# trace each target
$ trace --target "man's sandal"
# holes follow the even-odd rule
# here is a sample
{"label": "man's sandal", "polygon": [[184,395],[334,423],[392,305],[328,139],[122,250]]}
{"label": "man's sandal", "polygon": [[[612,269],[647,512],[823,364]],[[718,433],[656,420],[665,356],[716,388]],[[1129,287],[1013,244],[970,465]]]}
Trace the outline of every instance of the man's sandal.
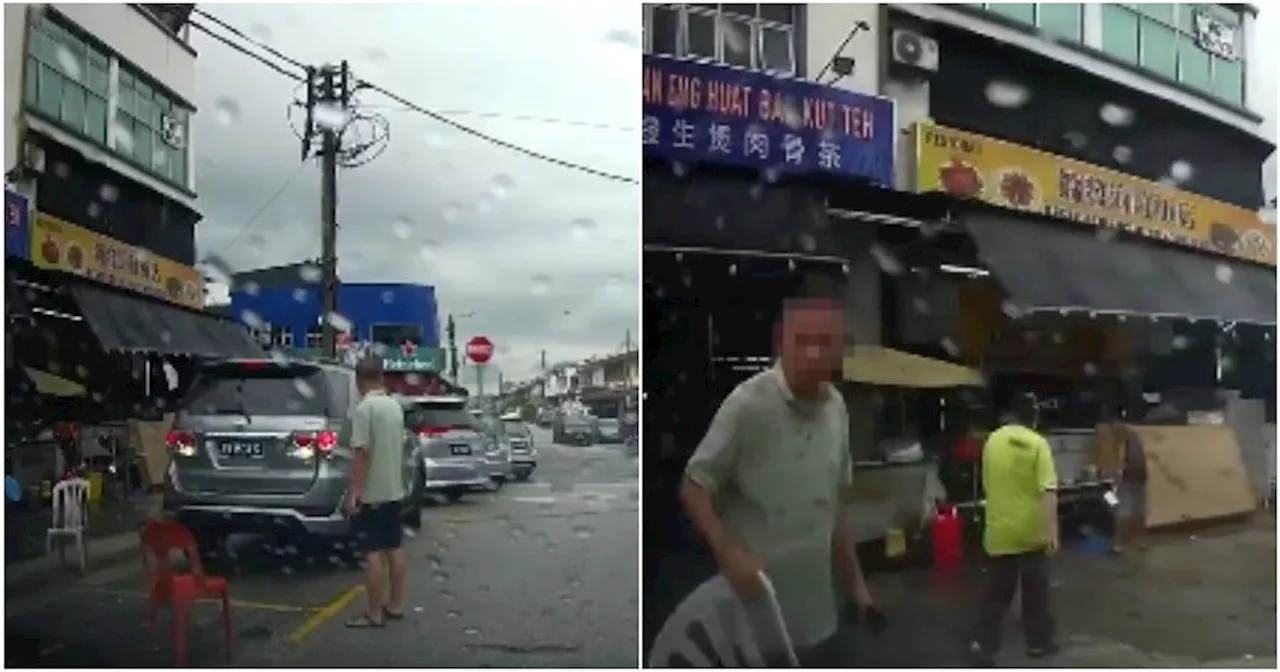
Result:
{"label": "man's sandal", "polygon": [[385,620],[376,620],[365,614],[360,614],[350,619],[345,622],[345,627],[350,628],[384,628],[386,624]]}

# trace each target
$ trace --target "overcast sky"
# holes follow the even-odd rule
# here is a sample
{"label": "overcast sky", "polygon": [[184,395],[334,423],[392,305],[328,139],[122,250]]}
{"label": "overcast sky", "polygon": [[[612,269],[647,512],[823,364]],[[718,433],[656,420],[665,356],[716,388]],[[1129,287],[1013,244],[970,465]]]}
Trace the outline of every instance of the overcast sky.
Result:
{"label": "overcast sky", "polygon": [[[359,99],[366,111],[382,114],[391,124],[391,141],[385,153],[367,166],[339,172],[340,274],[344,281],[425,283],[436,286],[442,323],[448,313],[458,314],[459,341],[484,333],[498,345],[495,362],[512,381],[535,373],[541,349],[551,362],[620,351],[629,329],[633,345],[638,336],[639,186],[598,178],[540,162],[461,134],[369,91]],[[350,60],[355,74],[429,109],[474,111],[455,118],[487,133],[540,152],[616,174],[639,177],[640,148],[635,129],[639,95],[639,8],[607,3],[563,5],[206,5],[206,11],[304,64]],[[312,161],[250,227],[245,225],[299,167],[299,146],[285,114],[297,84],[193,29],[193,43],[199,54],[195,147],[197,188],[204,219],[198,228],[198,254],[218,256],[238,271],[319,257],[319,171]],[[493,116],[558,118],[607,128],[501,118]]]}

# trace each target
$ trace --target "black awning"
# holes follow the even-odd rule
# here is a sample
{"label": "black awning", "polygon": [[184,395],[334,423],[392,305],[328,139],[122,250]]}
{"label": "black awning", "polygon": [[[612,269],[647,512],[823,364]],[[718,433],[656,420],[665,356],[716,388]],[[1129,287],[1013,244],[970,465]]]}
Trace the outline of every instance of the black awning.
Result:
{"label": "black awning", "polygon": [[147,297],[137,296],[86,283],[76,282],[70,288],[82,314],[104,350],[229,358],[261,358],[266,354],[241,324],[200,312],[166,304]]}
{"label": "black awning", "polygon": [[30,306],[21,287],[17,284],[15,276],[12,271],[6,270],[4,274],[5,292],[5,309],[6,317],[28,317],[30,312]]}
{"label": "black awning", "polygon": [[1012,302],[1022,310],[1081,309],[1115,313],[1274,324],[1276,320],[1276,270],[1142,239],[1117,236],[1109,240],[1100,239],[1096,229],[1081,225],[1051,223],[1013,214],[971,212],[966,215],[966,226],[978,248],[981,259],[1009,294]]}

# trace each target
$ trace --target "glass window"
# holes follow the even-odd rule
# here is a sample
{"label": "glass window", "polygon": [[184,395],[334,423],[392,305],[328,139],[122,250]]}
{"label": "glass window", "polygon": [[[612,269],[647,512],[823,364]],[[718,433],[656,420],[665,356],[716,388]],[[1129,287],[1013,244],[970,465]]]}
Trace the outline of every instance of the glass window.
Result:
{"label": "glass window", "polygon": [[422,329],[420,325],[414,324],[391,324],[383,323],[372,325],[370,334],[372,342],[397,347],[408,341],[420,345],[422,341]]}
{"label": "glass window", "polygon": [[1178,43],[1179,67],[1179,81],[1202,91],[1212,92],[1211,56],[1194,42],[1183,35]]}
{"label": "glass window", "polygon": [[106,143],[107,100],[90,94],[86,100],[85,123],[85,132],[90,138],[102,144]]}
{"label": "glass window", "polygon": [[1176,26],[1175,16],[1177,5],[1170,3],[1142,3],[1132,5],[1138,12],[1147,17],[1163,23],[1168,26]]}
{"label": "glass window", "polygon": [[792,47],[794,43],[791,29],[769,26],[761,26],[761,65],[763,69],[790,73],[795,71]]}
{"label": "glass window", "polygon": [[716,58],[716,21],[714,15],[689,12],[687,17],[686,38],[685,50],[688,55],[712,58]]}
{"label": "glass window", "polygon": [[86,99],[86,90],[72,85],[67,85],[63,92],[59,119],[71,129],[80,133],[85,133]]}
{"label": "glass window", "polygon": [[1074,41],[1081,41],[1083,36],[1083,6],[1079,4],[1054,4],[1042,3],[1037,6],[1037,20],[1036,25],[1046,33],[1058,38]]}
{"label": "glass window", "polygon": [[721,26],[723,46],[723,59],[725,63],[749,68],[753,65],[752,40],[752,27],[749,19],[743,19],[726,15],[721,17]]}
{"label": "glass window", "polygon": [[1036,7],[1035,3],[988,3],[988,10],[990,12],[1027,25],[1035,25],[1035,11]]}
{"label": "glass window", "polygon": [[678,53],[678,40],[680,21],[680,15],[677,9],[666,7],[652,7],[649,40],[649,49],[653,53],[674,55]]}
{"label": "glass window", "polygon": [[1233,61],[1212,57],[1213,67],[1213,76],[1212,93],[1222,99],[1237,105],[1243,105],[1244,99],[1244,67],[1241,61]]}
{"label": "glass window", "polygon": [[1172,28],[1153,21],[1142,21],[1140,28],[1140,49],[1141,65],[1149,70],[1172,80],[1177,80],[1178,33]]}
{"label": "glass window", "polygon": [[1102,4],[1102,48],[1105,53],[1129,63],[1138,63],[1138,27],[1139,19],[1136,13],[1121,6],[1109,4]]}
{"label": "glass window", "polygon": [[794,25],[794,9],[792,5],[788,4],[759,4],[759,16],[762,20],[790,25]]}
{"label": "glass window", "polygon": [[38,71],[39,85],[37,109],[44,114],[53,119],[59,119],[64,79],[54,68],[47,65],[41,64]]}

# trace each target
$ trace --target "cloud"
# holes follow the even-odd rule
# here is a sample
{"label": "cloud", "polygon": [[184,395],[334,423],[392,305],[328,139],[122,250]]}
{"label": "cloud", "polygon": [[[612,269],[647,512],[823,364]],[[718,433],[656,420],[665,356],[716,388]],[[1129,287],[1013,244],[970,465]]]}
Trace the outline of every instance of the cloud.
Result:
{"label": "cloud", "polygon": [[[382,156],[364,167],[339,171],[340,270],[344,280],[423,283],[436,286],[442,313],[474,314],[457,322],[460,340],[482,332],[498,344],[494,364],[512,381],[536,372],[541,350],[553,361],[618,351],[628,331],[639,332],[639,186],[586,175],[541,162],[455,131],[368,90],[359,95],[360,108],[390,121],[390,143]],[[639,177],[640,147],[634,126],[640,88],[634,27],[639,25],[638,7],[600,5],[215,5],[206,11],[295,60],[316,65],[350,59],[354,74],[430,109],[474,112],[453,117],[481,131],[536,151],[617,174]],[[318,257],[320,235],[319,170],[314,164],[300,165],[300,144],[286,117],[289,102],[302,95],[296,83],[194,30],[198,61],[198,108],[194,141],[197,188],[204,219],[196,231],[199,254],[221,256],[236,271]],[[520,120],[516,117],[557,118],[609,127],[597,128]],[[291,177],[281,196],[256,214]]]}

